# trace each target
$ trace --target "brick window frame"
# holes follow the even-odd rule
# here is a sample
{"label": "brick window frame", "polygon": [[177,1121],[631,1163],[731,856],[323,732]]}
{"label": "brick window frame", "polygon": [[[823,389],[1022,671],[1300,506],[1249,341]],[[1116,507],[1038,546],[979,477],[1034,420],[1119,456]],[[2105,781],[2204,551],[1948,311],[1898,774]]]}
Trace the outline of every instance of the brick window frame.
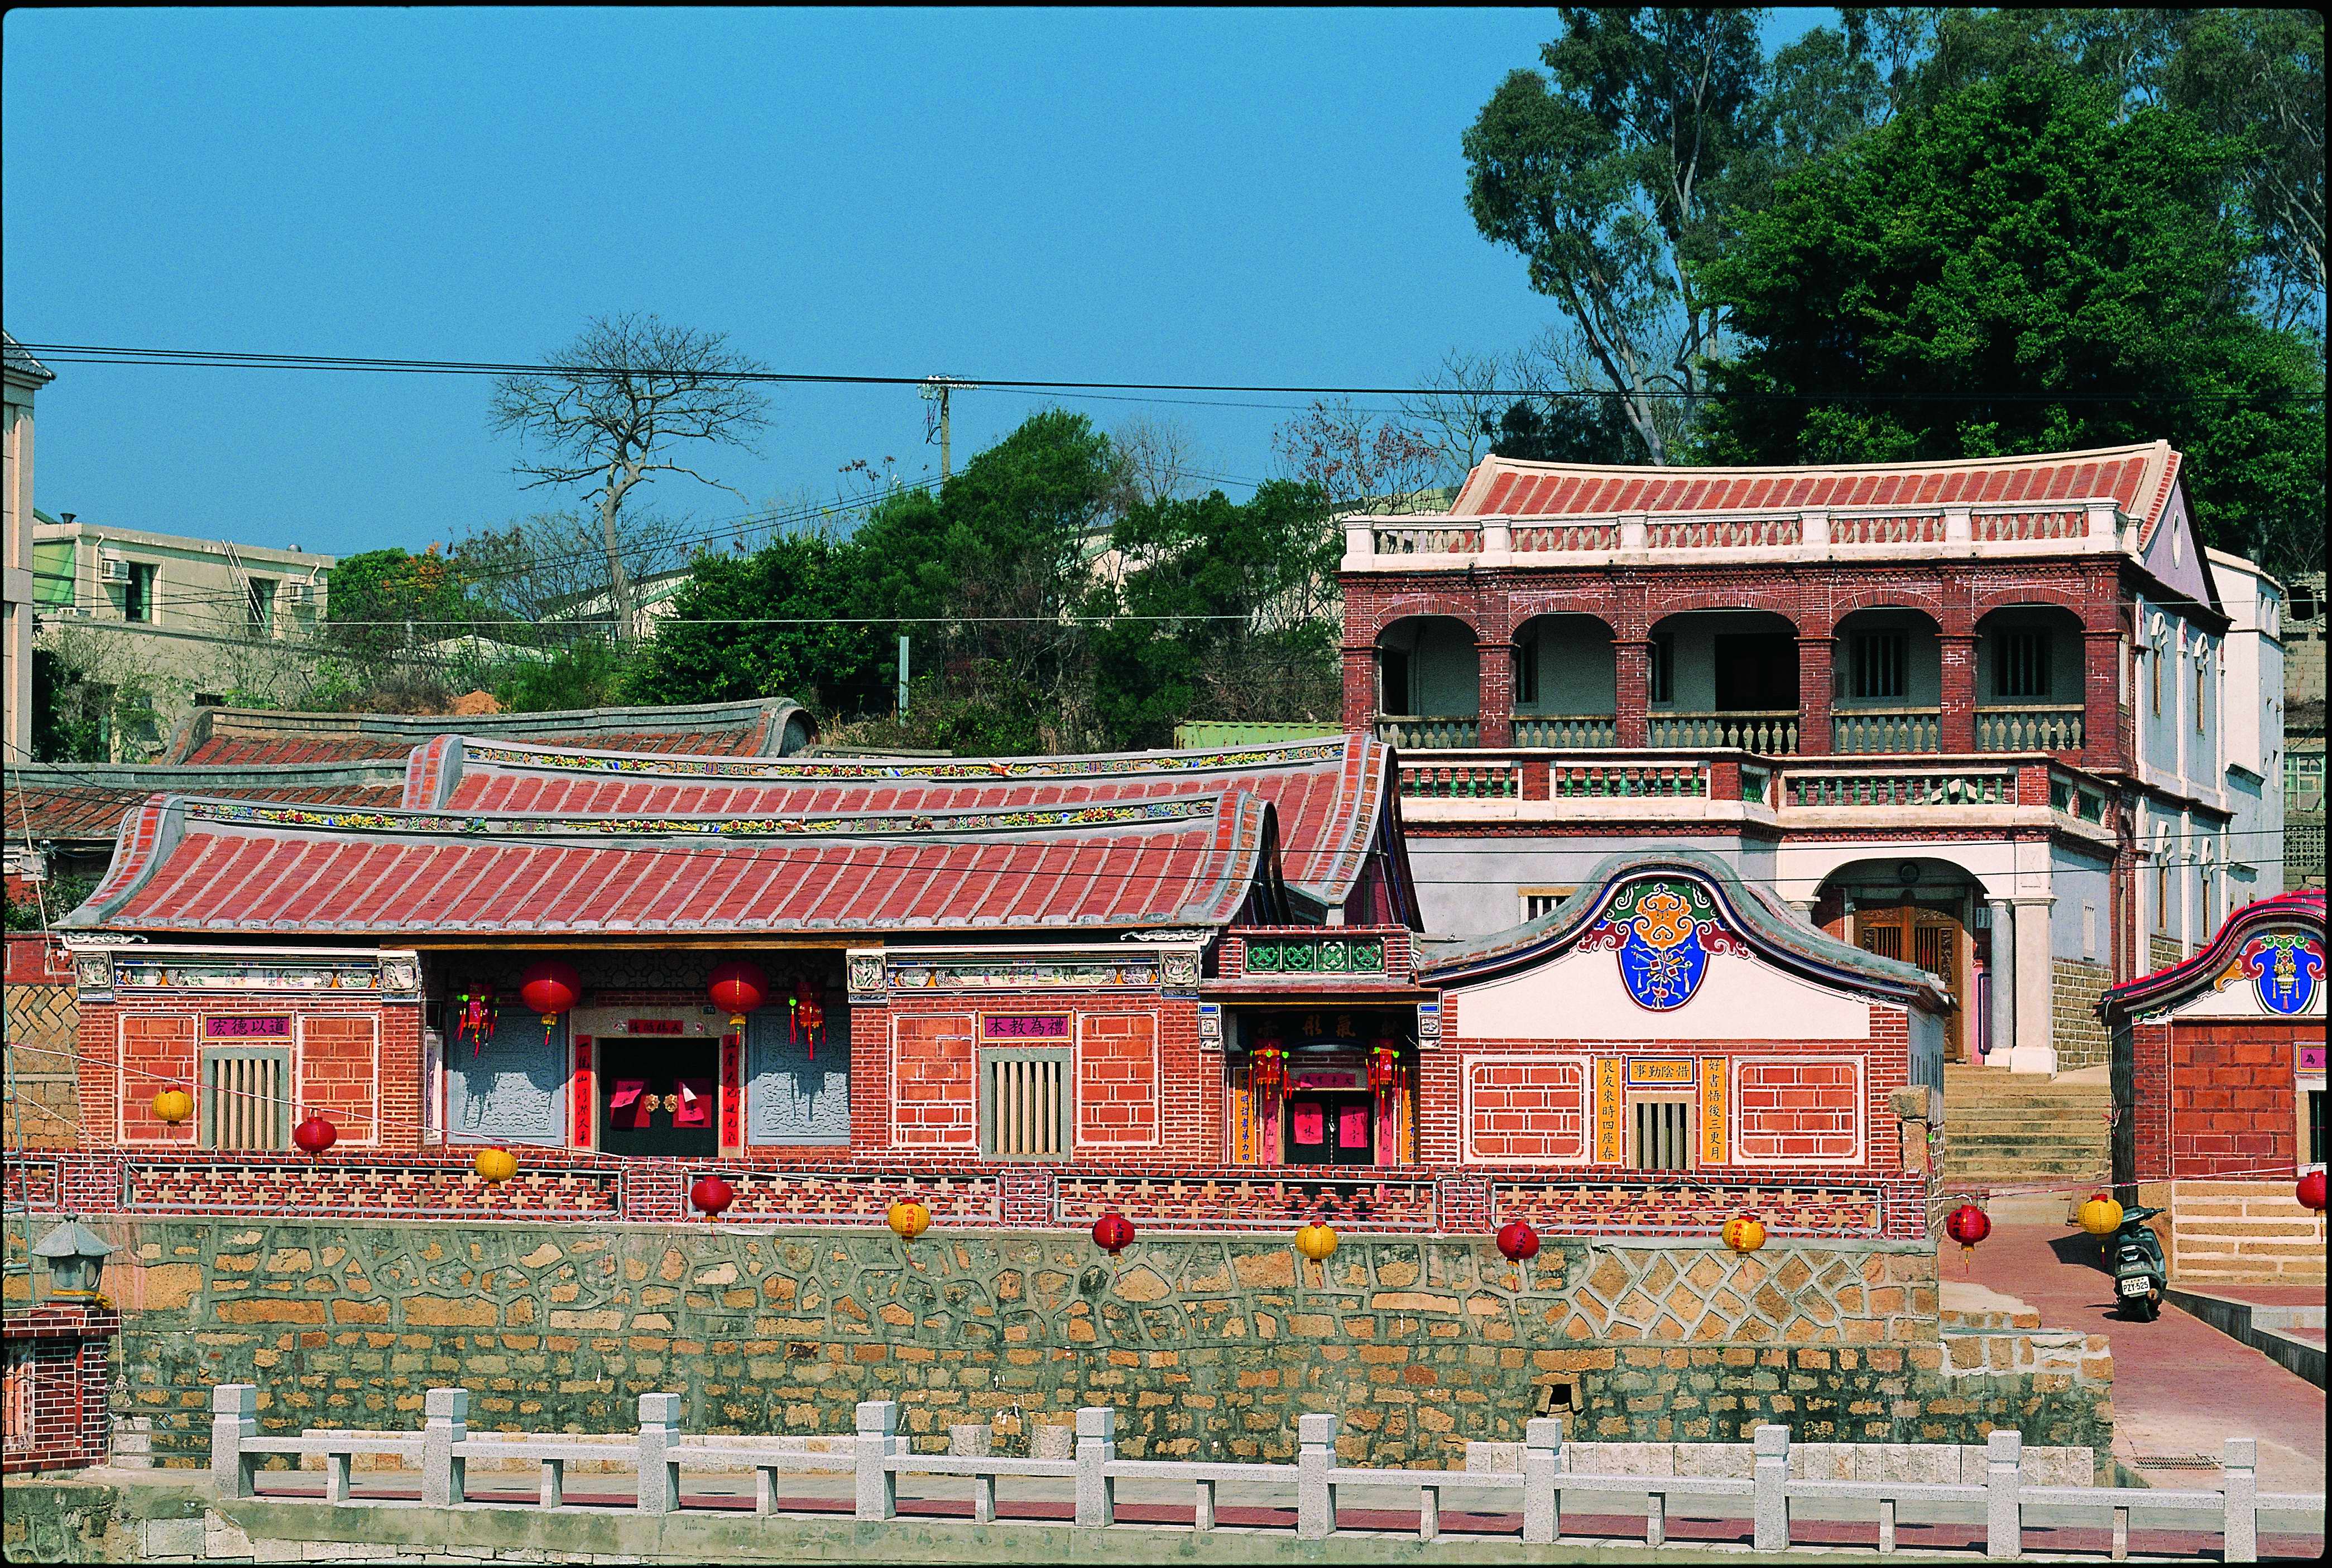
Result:
{"label": "brick window frame", "polygon": [[[197,1125],[196,1146],[206,1151],[282,1151],[292,1148],[290,1132],[297,1117],[292,1114],[298,1097],[294,1046],[291,1041],[266,1044],[205,1042],[200,1048],[198,1059]],[[222,1075],[220,1069],[239,1062],[274,1063],[278,1095],[272,1107],[261,1106],[259,1115],[273,1118],[261,1143],[221,1144],[219,1096],[229,1091],[215,1087]]]}
{"label": "brick window frame", "polygon": [[[1076,1052],[1069,1046],[983,1046],[977,1052],[978,1136],[980,1158],[1006,1163],[1067,1164],[1074,1156],[1077,1126]],[[1056,1126],[1053,1151],[1036,1153],[1004,1152],[998,1147],[997,1103],[999,1067],[1019,1063],[1052,1065],[1057,1070],[1058,1101],[1054,1112]]]}

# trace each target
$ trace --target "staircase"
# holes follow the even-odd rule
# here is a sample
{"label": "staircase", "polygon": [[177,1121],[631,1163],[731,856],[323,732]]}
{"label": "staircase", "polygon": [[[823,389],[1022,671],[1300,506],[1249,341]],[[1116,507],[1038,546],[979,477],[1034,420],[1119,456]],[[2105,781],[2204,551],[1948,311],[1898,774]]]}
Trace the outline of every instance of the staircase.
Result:
{"label": "staircase", "polygon": [[1993,1068],[1947,1066],[1945,1070],[1945,1184],[1953,1189],[2062,1184],[2067,1188],[2104,1183],[2110,1172],[2109,1129],[2105,1117],[2112,1099],[2106,1069],[2099,1067],[2056,1076],[2018,1075]]}

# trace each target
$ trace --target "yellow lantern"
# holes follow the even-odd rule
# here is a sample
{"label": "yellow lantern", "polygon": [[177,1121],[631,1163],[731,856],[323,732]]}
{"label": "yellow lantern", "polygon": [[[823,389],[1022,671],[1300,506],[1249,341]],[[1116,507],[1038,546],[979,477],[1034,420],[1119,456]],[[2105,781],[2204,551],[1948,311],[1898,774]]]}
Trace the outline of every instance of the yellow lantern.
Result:
{"label": "yellow lantern", "polygon": [[2079,1205],[2076,1215],[2080,1228],[2091,1235],[2101,1237],[2110,1236],[2119,1229],[2123,1221],[2124,1212],[2122,1206],[2107,1193],[2099,1192]]}
{"label": "yellow lantern", "polygon": [[1337,1234],[1332,1227],[1320,1221],[1313,1221],[1299,1228],[1295,1236],[1295,1246],[1303,1256],[1314,1262],[1323,1262],[1334,1252],[1338,1245]]}
{"label": "yellow lantern", "polygon": [[1763,1248],[1766,1236],[1766,1229],[1755,1216],[1743,1215],[1728,1220],[1722,1228],[1721,1238],[1726,1246],[1738,1254],[1748,1254]]}
{"label": "yellow lantern", "polygon": [[910,1243],[927,1230],[931,1221],[931,1214],[927,1206],[919,1201],[910,1198],[894,1202],[888,1208],[886,1218],[889,1228],[903,1240]]}
{"label": "yellow lantern", "polygon": [[173,1125],[183,1123],[193,1115],[194,1106],[190,1094],[182,1089],[172,1088],[156,1093],[151,1102],[151,1109],[156,1117],[167,1124]]}
{"label": "yellow lantern", "polygon": [[481,1149],[473,1158],[473,1167],[480,1177],[489,1183],[498,1185],[510,1180],[516,1174],[517,1163],[514,1155],[507,1149],[496,1146]]}

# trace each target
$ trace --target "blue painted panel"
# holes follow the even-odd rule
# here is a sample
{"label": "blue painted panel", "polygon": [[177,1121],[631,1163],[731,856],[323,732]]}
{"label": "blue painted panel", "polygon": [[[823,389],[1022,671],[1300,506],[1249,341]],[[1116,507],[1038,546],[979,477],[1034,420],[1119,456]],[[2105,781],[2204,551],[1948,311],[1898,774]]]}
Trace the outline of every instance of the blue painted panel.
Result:
{"label": "blue painted panel", "polygon": [[569,1057],[567,1023],[563,1015],[547,1034],[540,1015],[520,1007],[505,1006],[499,1014],[492,1039],[481,1043],[450,1039],[445,1050],[448,1139],[454,1142],[502,1142],[563,1145]]}
{"label": "blue painted panel", "polygon": [[780,1006],[765,1007],[748,1017],[747,1140],[753,1144],[847,1144],[849,1136],[849,1028],[846,1009],[829,1005],[830,1025],[813,1052],[808,1044],[791,1039],[789,1011]]}

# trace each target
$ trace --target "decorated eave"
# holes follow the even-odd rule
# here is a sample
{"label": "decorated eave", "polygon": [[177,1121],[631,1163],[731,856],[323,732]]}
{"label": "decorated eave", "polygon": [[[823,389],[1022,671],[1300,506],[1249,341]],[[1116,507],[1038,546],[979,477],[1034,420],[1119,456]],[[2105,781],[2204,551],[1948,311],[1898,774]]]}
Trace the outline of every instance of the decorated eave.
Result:
{"label": "decorated eave", "polygon": [[1206,927],[1319,917],[1318,908],[1286,889],[1279,870],[1276,816],[1269,802],[1241,789],[1218,794],[1001,810],[740,816],[643,815],[595,817],[315,807],[180,796],[154,796],[124,821],[111,870],[88,902],[60,923],[72,930],[229,933],[282,939],[288,935],[506,936],[837,934],[878,938],[894,930],[984,932]]}
{"label": "decorated eave", "polygon": [[[2110,988],[2099,999],[2095,1009],[2108,1028],[2140,1016],[2165,1012],[2239,979],[2256,979],[2251,948],[2254,939],[2289,932],[2312,940],[2316,961],[2311,976],[2301,970],[2294,978],[2307,983],[2307,994],[2299,997],[2293,1013],[2305,1011],[2313,996],[2321,994],[2327,978],[2324,969],[2327,922],[2327,896],[2321,889],[2288,893],[2249,904],[2232,912],[2204,948],[2184,961]],[[2270,1003],[2271,1012],[2284,1011]]]}
{"label": "decorated eave", "polygon": [[1725,861],[1705,851],[1677,848],[1614,854],[1598,864],[1575,894],[1544,917],[1485,938],[1419,945],[1419,983],[1444,987],[1488,979],[1540,963],[1570,951],[1590,937],[1628,887],[1650,879],[1693,883],[1709,899],[1728,939],[1740,941],[1757,956],[1792,974],[1882,1001],[1940,1013],[1953,1006],[1946,984],[1917,967],[1844,944],[1803,923],[1763,891],[1744,882]]}
{"label": "decorated eave", "polygon": [[779,816],[865,812],[1002,810],[1199,797],[1243,789],[1276,807],[1287,881],[1302,895],[1327,908],[1343,908],[1376,862],[1387,907],[1360,917],[1417,925],[1413,884],[1399,835],[1391,748],[1366,734],[1191,751],[998,758],[839,758],[654,755],[522,743],[472,735],[447,735],[415,749],[408,761],[403,804],[409,809],[604,816],[636,813]]}
{"label": "decorated eave", "polygon": [[403,761],[413,748],[453,730],[477,736],[644,753],[674,752],[699,755],[778,755],[801,747],[815,736],[814,719],[785,697],[715,704],[616,708],[450,717],[301,712],[203,708],[173,737],[169,760],[175,764],[225,767],[372,760]]}

